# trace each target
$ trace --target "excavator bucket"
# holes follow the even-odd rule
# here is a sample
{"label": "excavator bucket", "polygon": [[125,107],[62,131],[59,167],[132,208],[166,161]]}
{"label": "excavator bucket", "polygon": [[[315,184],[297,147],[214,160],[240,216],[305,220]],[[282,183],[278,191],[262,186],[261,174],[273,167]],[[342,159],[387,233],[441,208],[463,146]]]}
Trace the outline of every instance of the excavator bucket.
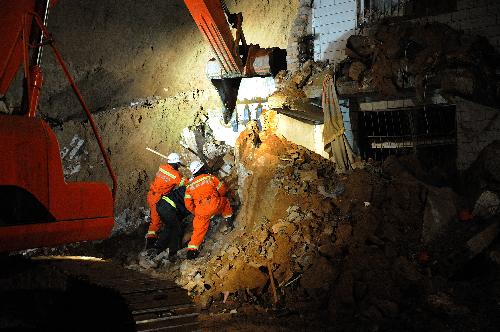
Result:
{"label": "excavator bucket", "polygon": [[100,183],[65,183],[58,142],[52,130],[43,120],[21,116],[0,115],[0,252],[19,250],[38,247],[53,246],[87,240],[98,240],[108,238],[114,225],[114,204],[111,192],[107,185]]}
{"label": "excavator bucket", "polygon": [[240,76],[235,78],[211,79],[212,83],[216,89],[222,101],[224,107],[223,112],[223,119],[226,124],[229,122],[236,107],[239,89],[242,78]]}

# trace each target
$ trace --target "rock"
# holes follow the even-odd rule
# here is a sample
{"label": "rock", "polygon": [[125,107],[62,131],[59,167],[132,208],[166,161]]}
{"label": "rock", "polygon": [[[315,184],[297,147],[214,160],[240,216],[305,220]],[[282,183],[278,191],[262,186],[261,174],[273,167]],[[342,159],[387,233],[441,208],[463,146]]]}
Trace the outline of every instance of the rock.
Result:
{"label": "rock", "polygon": [[0,113],[10,114],[8,113],[10,113],[8,108],[4,101],[0,100]]}
{"label": "rock", "polygon": [[354,292],[353,288],[354,282],[352,274],[350,271],[344,271],[344,272],[339,279],[337,283],[337,286],[335,290],[335,295],[340,302],[351,305],[354,304]]}
{"label": "rock", "polygon": [[489,256],[492,261],[498,265],[500,265],[500,251],[496,250],[494,250],[490,252]]}
{"label": "rock", "polygon": [[234,166],[235,158],[233,154],[234,153],[228,152],[230,153],[226,153],[223,158],[224,163],[232,166],[233,164]]}
{"label": "rock", "polygon": [[325,77],[328,72],[328,70],[323,70],[322,72],[315,74],[311,77],[309,81],[303,88],[303,90],[307,98],[312,99],[317,98],[321,98],[322,94],[323,82]]}
{"label": "rock", "polygon": [[394,262],[394,268],[395,270],[403,280],[413,283],[420,281],[422,278],[422,276],[417,269],[415,265],[410,263],[406,257],[400,256]]}
{"label": "rock", "polygon": [[479,217],[484,219],[488,219],[494,217],[498,213],[500,204],[500,199],[497,194],[491,191],[484,191],[480,196],[475,203],[474,208],[472,213],[474,217]]}
{"label": "rock", "polygon": [[229,265],[225,265],[216,273],[219,278],[223,280],[227,274],[229,270]]}
{"label": "rock", "polygon": [[384,315],[389,317],[392,318],[396,317],[399,313],[399,307],[397,303],[387,300],[383,300],[377,299],[373,301],[377,307]]}
{"label": "rock", "polygon": [[336,240],[335,245],[339,247],[341,247],[345,245],[351,236],[352,232],[352,226],[348,224],[343,224],[339,226],[338,227],[336,231]]}
{"label": "rock", "polygon": [[439,188],[429,187],[424,213],[424,218],[422,232],[422,236],[425,243],[428,243],[435,239],[448,225],[451,221],[455,219],[457,215],[457,210],[456,206],[457,196],[450,188]]}
{"label": "rock", "polygon": [[484,250],[496,239],[500,232],[500,227],[498,222],[495,222],[470,239],[467,243],[468,249],[472,252],[471,258],[482,252]]}
{"label": "rock", "polygon": [[362,311],[363,316],[364,316],[372,321],[378,321],[382,320],[383,317],[381,313],[377,308],[377,307],[372,305],[367,309]]}
{"label": "rock", "polygon": [[278,109],[283,108],[287,101],[287,97],[285,93],[280,91],[278,91],[268,97],[268,106],[272,109]]}
{"label": "rock", "polygon": [[237,247],[233,246],[227,250],[228,259],[231,261],[235,259],[239,253],[240,251]]}
{"label": "rock", "polygon": [[285,230],[290,223],[284,221],[280,221],[276,223],[271,227],[273,233],[278,233],[283,230]]}
{"label": "rock", "polygon": [[497,140],[485,147],[480,153],[476,160],[467,171],[464,177],[465,181],[465,187],[471,194],[473,200],[475,200],[485,191],[491,191],[500,194],[500,140]]}
{"label": "rock", "polygon": [[464,306],[455,304],[451,297],[449,295],[442,292],[427,296],[427,303],[432,310],[436,313],[441,314],[445,314],[449,316],[457,316],[466,315],[470,313],[470,309]]}
{"label": "rock", "polygon": [[352,80],[357,81],[362,73],[366,70],[366,67],[362,62],[356,61],[352,63],[349,68],[348,75]]}
{"label": "rock", "polygon": [[328,244],[321,245],[318,249],[320,253],[328,257],[333,258],[334,258],[339,251],[332,243],[326,243]]}
{"label": "rock", "polygon": [[346,45],[346,49],[350,51],[355,53],[355,54],[364,58],[370,56],[374,52],[376,44],[375,45],[375,40],[371,37],[359,35],[351,35],[348,39]]}
{"label": "rock", "polygon": [[301,215],[297,212],[294,211],[290,213],[287,217],[287,221],[294,222],[299,220],[297,219],[299,219]]}
{"label": "rock", "polygon": [[334,282],[337,275],[337,271],[327,259],[323,257],[319,256],[314,262],[310,268],[305,271],[301,278],[300,282],[301,286],[307,290],[311,290],[327,288]]}
{"label": "rock", "polygon": [[302,181],[313,181],[318,180],[317,170],[311,170],[309,171],[299,171],[299,174]]}

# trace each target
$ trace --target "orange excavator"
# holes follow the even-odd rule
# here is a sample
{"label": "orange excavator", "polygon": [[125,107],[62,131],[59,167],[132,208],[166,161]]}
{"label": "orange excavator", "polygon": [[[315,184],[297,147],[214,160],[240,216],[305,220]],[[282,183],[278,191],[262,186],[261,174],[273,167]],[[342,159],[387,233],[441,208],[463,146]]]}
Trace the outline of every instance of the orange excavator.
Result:
{"label": "orange excavator", "polygon": [[[96,240],[108,238],[114,225],[114,197],[116,192],[117,182],[91,114],[85,103],[47,29],[46,25],[49,11],[55,4],[55,0],[0,0],[0,96],[4,95],[9,89],[18,70],[23,66],[23,98],[20,110],[11,114],[0,115],[0,252],[5,252],[38,247],[53,246],[87,240]],[[112,192],[105,183],[65,183],[59,146],[55,135],[46,122],[36,117],[36,113],[43,80],[40,63],[43,47],[48,45],[52,50],[88,118],[97,140],[113,183]]]}
{"label": "orange excavator", "polygon": [[[19,69],[23,67],[23,96],[21,109],[10,114],[0,114],[0,252],[4,252],[39,247],[53,246],[87,240],[96,240],[108,238],[114,225],[114,201],[117,185],[117,180],[90,112],[84,101],[46,27],[49,12],[58,0],[0,0],[0,97],[4,96],[10,87]],[[242,29],[243,15],[230,13],[223,0],[184,0],[197,26],[211,46],[215,57],[207,64],[207,75],[217,89],[225,107],[224,120],[229,121],[236,105],[239,86],[242,78],[273,76],[286,67],[286,52],[278,48],[263,49],[257,45],[247,44]],[[49,46],[87,116],[98,143],[113,184],[112,192],[105,183],[65,183],[59,147],[55,134],[44,120],[36,117],[37,108],[43,82],[43,77],[40,64],[43,48]]]}
{"label": "orange excavator", "polygon": [[224,122],[228,123],[236,106],[238,91],[242,78],[263,77],[275,76],[281,70],[286,69],[286,51],[278,48],[262,48],[258,45],[247,44],[242,28],[243,20],[242,13],[231,13],[223,0],[184,0],[185,3],[200,31],[211,47],[215,58],[209,61],[206,71],[208,77],[217,90],[222,100],[224,107]]}

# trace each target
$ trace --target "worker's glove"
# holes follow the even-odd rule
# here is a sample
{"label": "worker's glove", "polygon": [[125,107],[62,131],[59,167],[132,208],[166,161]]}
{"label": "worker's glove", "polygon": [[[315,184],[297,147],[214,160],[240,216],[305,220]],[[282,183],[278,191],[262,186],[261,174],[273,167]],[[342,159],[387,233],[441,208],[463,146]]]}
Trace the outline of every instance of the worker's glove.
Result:
{"label": "worker's glove", "polygon": [[194,250],[188,250],[186,255],[187,259],[191,260],[196,258],[198,257],[200,252],[198,252],[200,251],[196,249]]}
{"label": "worker's glove", "polygon": [[150,236],[146,238],[145,248],[146,250],[154,248],[154,244],[155,245],[157,240],[156,236]]}

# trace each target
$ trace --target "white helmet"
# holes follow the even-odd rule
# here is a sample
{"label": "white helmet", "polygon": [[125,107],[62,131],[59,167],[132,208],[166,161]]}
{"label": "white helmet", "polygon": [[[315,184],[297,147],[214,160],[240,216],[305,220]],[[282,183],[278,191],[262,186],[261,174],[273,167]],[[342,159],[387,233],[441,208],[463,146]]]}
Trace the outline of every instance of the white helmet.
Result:
{"label": "white helmet", "polygon": [[180,157],[177,153],[172,153],[167,156],[167,162],[170,164],[180,163],[181,162]]}
{"label": "white helmet", "polygon": [[194,175],[197,172],[202,168],[204,164],[202,162],[198,161],[194,161],[190,163],[189,168],[190,172]]}

